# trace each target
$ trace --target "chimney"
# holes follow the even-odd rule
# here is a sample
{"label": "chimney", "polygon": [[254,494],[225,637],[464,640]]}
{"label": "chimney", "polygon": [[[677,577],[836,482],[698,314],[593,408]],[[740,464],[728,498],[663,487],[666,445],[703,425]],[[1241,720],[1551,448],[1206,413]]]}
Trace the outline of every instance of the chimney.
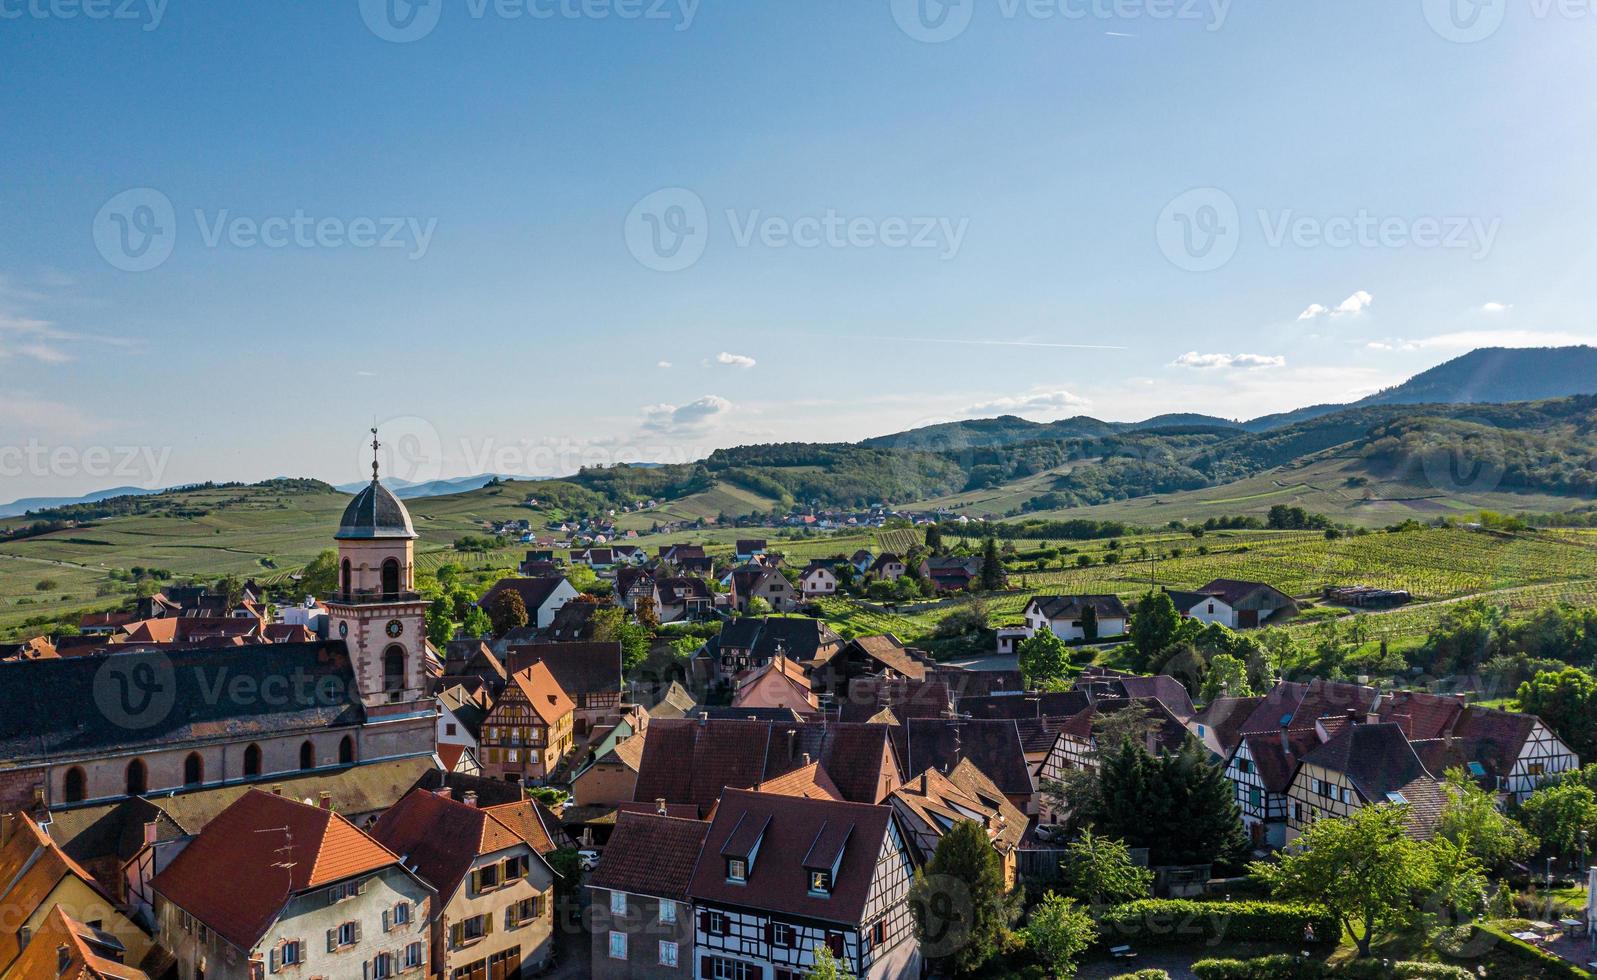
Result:
{"label": "chimney", "polygon": [[462,795],[462,802],[467,806],[472,807],[476,807],[478,803],[478,795],[475,791],[467,790]]}
{"label": "chimney", "polygon": [[282,796],[282,788],[281,784],[274,784],[271,791],[273,795],[278,796]]}
{"label": "chimney", "polygon": [[331,792],[325,790],[320,792],[319,796],[320,806],[323,810],[332,811],[332,796]]}
{"label": "chimney", "polygon": [[434,795],[444,800],[452,799],[452,788],[446,785],[434,790]]}
{"label": "chimney", "polygon": [[922,772],[920,779],[920,793],[924,795],[929,794],[929,770]]}
{"label": "chimney", "polygon": [[143,823],[143,845],[147,847],[155,845],[158,837],[158,823],[154,821],[148,821]]}
{"label": "chimney", "polygon": [[668,813],[666,798],[655,798],[655,811],[657,815],[664,816]]}
{"label": "chimney", "polygon": [[699,715],[700,726],[706,725],[709,718],[709,713],[706,711],[701,711]]}
{"label": "chimney", "polygon": [[803,765],[806,767],[810,766],[812,761],[811,755],[808,752],[802,753]]}

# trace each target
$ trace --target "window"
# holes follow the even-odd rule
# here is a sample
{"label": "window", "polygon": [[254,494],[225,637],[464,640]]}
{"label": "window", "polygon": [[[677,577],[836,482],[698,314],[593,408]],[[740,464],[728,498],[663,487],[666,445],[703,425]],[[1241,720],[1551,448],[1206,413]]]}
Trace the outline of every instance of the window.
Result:
{"label": "window", "polygon": [[327,889],[328,904],[334,904],[355,896],[360,893],[360,886],[358,882],[351,881],[333,885]]}
{"label": "window", "polygon": [[627,934],[611,930],[608,935],[608,954],[611,959],[627,960]]}
{"label": "window", "polygon": [[874,923],[871,932],[871,943],[873,948],[877,948],[886,942],[886,919],[881,919]]}
{"label": "window", "polygon": [[315,768],[315,752],[314,747],[311,741],[307,740],[300,746],[299,759],[299,768],[302,770],[309,770]]}
{"label": "window", "polygon": [[457,736],[457,725],[454,723],[446,723],[446,736]]}
{"label": "window", "polygon": [[727,870],[726,874],[727,880],[731,882],[742,883],[747,882],[747,860],[740,858],[728,858],[727,863]]}
{"label": "window", "polygon": [[381,569],[382,589],[384,594],[390,596],[397,595],[400,589],[400,569],[398,561],[392,557],[384,561]]}
{"label": "window", "polygon": [[67,771],[64,781],[64,792],[65,802],[72,803],[83,801],[86,797],[86,775],[82,767],[73,767]]}
{"label": "window", "polygon": [[659,965],[674,968],[678,966],[679,960],[679,950],[677,942],[665,941],[659,941],[658,959]]}
{"label": "window", "polygon": [[845,946],[843,933],[838,932],[828,932],[826,938],[826,945],[835,957],[842,958],[845,954]]}
{"label": "window", "polygon": [[763,968],[742,961],[719,957],[704,957],[708,967],[706,975],[709,980],[762,980]]}
{"label": "window", "polygon": [[826,870],[810,870],[809,875],[809,889],[812,894],[829,894],[832,887],[832,879],[831,872]]}
{"label": "window", "polygon": [[352,736],[346,734],[341,741],[339,747],[339,763],[342,765],[351,765],[355,762],[354,744]]}
{"label": "window", "polygon": [[726,913],[715,911],[707,911],[704,916],[704,931],[710,935],[727,936],[730,932],[730,921]]}
{"label": "window", "polygon": [[262,774],[262,751],[258,745],[253,743],[245,748],[243,760],[243,774],[247,777],[256,777]]}
{"label": "window", "polygon": [[140,759],[134,759],[127,765],[125,782],[127,796],[143,795],[148,789],[148,776],[146,764]]}
{"label": "window", "polygon": [[541,895],[523,900],[507,907],[506,912],[507,928],[518,928],[526,924],[533,922],[542,917],[544,910],[544,899]]}
{"label": "window", "polygon": [[346,558],[342,561],[341,571],[342,592],[346,594],[351,593],[351,587],[352,577],[350,560]]}
{"label": "window", "polygon": [[611,914],[621,916],[627,914],[627,898],[625,892],[615,891],[611,891],[610,894],[609,906]]}
{"label": "window", "polygon": [[400,902],[393,907],[392,920],[396,926],[409,924],[411,920],[411,905],[407,902]]}
{"label": "window", "polygon": [[357,923],[352,921],[341,924],[337,928],[337,946],[341,947],[355,944],[359,939],[360,931]]}
{"label": "window", "polygon": [[1529,763],[1526,768],[1527,774],[1531,776],[1542,776],[1545,772],[1545,768],[1544,763]]}
{"label": "window", "polygon": [[298,965],[304,961],[304,950],[303,943],[297,940],[284,943],[281,950],[280,961],[285,966]]}
{"label": "window", "polygon": [[478,892],[491,890],[497,888],[500,883],[500,867],[496,864],[490,864],[478,869],[476,873],[478,881],[477,888]]}
{"label": "window", "polygon": [[373,976],[379,980],[393,976],[394,970],[394,960],[392,954],[384,952],[377,955],[373,962]]}
{"label": "window", "polygon": [[772,945],[783,948],[792,948],[796,946],[796,933],[792,926],[781,923],[774,923],[772,927]]}
{"label": "window", "polygon": [[659,907],[659,921],[663,924],[673,924],[677,922],[677,906],[675,902],[671,900],[661,900]]}
{"label": "window", "polygon": [[1262,800],[1261,790],[1257,787],[1251,787],[1248,792],[1248,801],[1249,805],[1255,808],[1260,807]]}
{"label": "window", "polygon": [[403,963],[405,970],[420,967],[423,962],[424,951],[422,942],[413,942],[405,947]]}
{"label": "window", "polygon": [[391,695],[403,692],[406,686],[406,656],[404,648],[397,645],[391,645],[383,653],[383,689]]}
{"label": "window", "polygon": [[191,786],[201,784],[203,780],[204,765],[201,756],[197,753],[191,753],[185,758],[184,767],[184,785]]}

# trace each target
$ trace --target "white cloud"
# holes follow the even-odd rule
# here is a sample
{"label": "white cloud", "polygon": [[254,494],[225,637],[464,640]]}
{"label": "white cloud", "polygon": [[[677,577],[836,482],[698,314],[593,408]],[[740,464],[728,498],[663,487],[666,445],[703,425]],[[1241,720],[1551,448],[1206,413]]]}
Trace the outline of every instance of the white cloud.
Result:
{"label": "white cloud", "polygon": [[1513,305],[1496,302],[1488,302],[1481,307],[1481,312],[1489,314],[1500,314],[1505,313],[1513,309]]}
{"label": "white cloud", "polygon": [[1373,304],[1373,297],[1369,292],[1361,290],[1356,292],[1333,309],[1318,303],[1311,304],[1297,317],[1300,322],[1326,317],[1359,316]]}
{"label": "white cloud", "polygon": [[647,406],[643,409],[642,427],[648,431],[664,433],[688,433],[702,430],[732,411],[735,406],[727,399],[714,395],[708,395],[682,406],[663,404]]}
{"label": "white cloud", "polygon": [[670,369],[672,366],[672,362],[665,360],[657,361],[657,368],[662,369]]}
{"label": "white cloud", "polygon": [[718,364],[737,367],[746,369],[754,367],[757,362],[753,357],[723,351],[717,354],[714,360]]}
{"label": "white cloud", "polygon": [[985,416],[999,414],[1030,416],[1035,415],[1059,416],[1089,403],[1086,399],[1062,389],[1032,391],[1026,394],[1000,397],[971,406],[965,410],[966,414]]}
{"label": "white cloud", "polygon": [[1211,353],[1205,354],[1193,351],[1182,355],[1175,360],[1175,366],[1197,369],[1239,368],[1248,369],[1285,367],[1286,359],[1282,356],[1273,356],[1245,353],[1232,354],[1222,353]]}

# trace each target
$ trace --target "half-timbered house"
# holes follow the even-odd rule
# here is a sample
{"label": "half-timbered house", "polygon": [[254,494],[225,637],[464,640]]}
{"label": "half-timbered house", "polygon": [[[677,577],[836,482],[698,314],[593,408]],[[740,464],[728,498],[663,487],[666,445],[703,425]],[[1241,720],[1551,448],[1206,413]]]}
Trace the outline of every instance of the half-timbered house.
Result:
{"label": "half-timbered house", "polygon": [[817,949],[826,948],[861,980],[919,977],[922,965],[907,901],[913,874],[912,854],[892,807],[801,798],[728,790],[721,799],[693,874],[689,891],[696,908],[695,955],[699,980],[798,980],[813,968]]}
{"label": "half-timbered house", "polygon": [[1425,767],[1398,725],[1387,723],[1370,724],[1345,724],[1337,733],[1305,755],[1287,791],[1288,809],[1285,839],[1290,844],[1318,819],[1346,817],[1368,805],[1397,804],[1408,807],[1408,831],[1415,838],[1427,839],[1434,834],[1436,822],[1446,801],[1446,793]]}

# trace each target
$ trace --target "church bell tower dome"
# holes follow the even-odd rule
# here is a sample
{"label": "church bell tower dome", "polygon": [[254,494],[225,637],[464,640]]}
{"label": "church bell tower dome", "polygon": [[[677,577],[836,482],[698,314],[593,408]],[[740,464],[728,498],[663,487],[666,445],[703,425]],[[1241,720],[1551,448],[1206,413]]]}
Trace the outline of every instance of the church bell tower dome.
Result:
{"label": "church bell tower dome", "polygon": [[399,499],[378,481],[375,475],[372,482],[355,495],[344,511],[334,540],[416,539],[417,535],[407,510]]}

